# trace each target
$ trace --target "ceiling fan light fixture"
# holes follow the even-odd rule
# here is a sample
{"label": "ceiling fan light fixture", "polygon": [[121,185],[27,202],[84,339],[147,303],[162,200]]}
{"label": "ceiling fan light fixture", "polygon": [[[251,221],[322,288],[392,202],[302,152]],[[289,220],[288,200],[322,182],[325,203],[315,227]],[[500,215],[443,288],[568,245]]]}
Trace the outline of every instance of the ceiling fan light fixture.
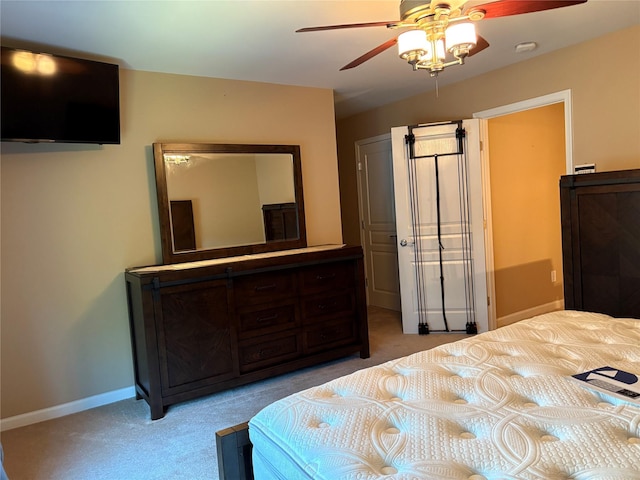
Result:
{"label": "ceiling fan light fixture", "polygon": [[423,30],[413,29],[415,30],[409,30],[399,35],[397,40],[398,50],[398,55],[404,60],[411,64],[415,64],[422,56],[426,55],[430,48],[429,42],[425,31]]}
{"label": "ceiling fan light fixture", "polygon": [[[340,70],[350,69],[362,64],[396,44],[399,57],[409,63],[414,71],[426,70],[436,78],[439,72],[450,66],[463,65],[466,58],[475,55],[489,47],[487,40],[476,34],[474,24],[486,18],[496,18],[537,12],[582,4],[589,0],[483,0],[447,0],[400,0],[400,21],[394,21],[358,23],[302,28],[296,32],[311,32],[337,29],[385,26],[390,29],[410,29],[394,38],[390,39],[344,66]],[[517,52],[528,51],[536,44],[531,42],[516,47]],[[451,54],[446,58],[447,51]]]}
{"label": "ceiling fan light fixture", "polygon": [[468,55],[470,49],[474,47],[477,43],[477,37],[474,23],[464,22],[450,25],[445,31],[445,35],[447,50],[454,54],[456,57]]}
{"label": "ceiling fan light fixture", "polygon": [[431,39],[429,42],[427,51],[419,59],[419,61],[413,64],[414,70],[421,69],[427,69],[433,76],[444,69],[446,65],[445,62],[446,52],[444,39],[439,38],[437,39]]}

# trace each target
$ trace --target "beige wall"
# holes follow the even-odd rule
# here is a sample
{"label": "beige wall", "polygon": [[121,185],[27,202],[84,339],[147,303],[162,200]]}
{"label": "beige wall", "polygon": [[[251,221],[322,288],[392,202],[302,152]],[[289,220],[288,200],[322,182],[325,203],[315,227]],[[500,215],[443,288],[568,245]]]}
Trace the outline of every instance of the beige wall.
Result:
{"label": "beige wall", "polygon": [[[344,241],[348,243],[359,243],[357,188],[355,172],[355,142],[389,132],[391,127],[436,121],[471,118],[473,113],[569,89],[572,90],[574,159],[575,164],[595,163],[599,171],[640,168],[640,57],[634,49],[629,53],[630,46],[640,46],[640,26],[635,26],[597,39],[553,52],[450,86],[440,88],[439,97],[432,91],[342,120],[337,123],[339,169]],[[608,66],[602,66],[599,59],[607,59]],[[430,82],[429,78],[425,75],[424,82]]]}
{"label": "beige wall", "polygon": [[[498,117],[488,120],[491,196],[491,205],[496,311],[498,323],[505,316],[555,302],[563,299],[562,276],[562,252],[560,210],[558,185],[560,176],[566,173],[564,103],[556,104]],[[552,282],[551,271],[556,271],[556,280]]]}
{"label": "beige wall", "polygon": [[260,203],[261,206],[266,204],[291,203],[295,202],[294,175],[294,170],[291,156],[287,154],[279,155],[275,154],[271,154],[267,156],[256,156],[256,171]]}
{"label": "beige wall", "polygon": [[1,288],[1,415],[6,418],[134,385],[123,274],[124,268],[156,263],[161,261],[151,143],[161,141],[298,144],[301,148],[308,244],[341,243],[340,216],[333,99],[331,90],[283,86],[121,70],[122,145],[32,145],[3,143],[1,163]]}
{"label": "beige wall", "polygon": [[167,183],[167,193],[169,200],[192,200],[196,243],[196,248],[227,247],[265,242],[264,227],[260,202],[255,160],[254,155],[236,155],[232,157],[215,158],[197,155],[192,155],[188,163],[175,165],[167,164],[165,168]]}

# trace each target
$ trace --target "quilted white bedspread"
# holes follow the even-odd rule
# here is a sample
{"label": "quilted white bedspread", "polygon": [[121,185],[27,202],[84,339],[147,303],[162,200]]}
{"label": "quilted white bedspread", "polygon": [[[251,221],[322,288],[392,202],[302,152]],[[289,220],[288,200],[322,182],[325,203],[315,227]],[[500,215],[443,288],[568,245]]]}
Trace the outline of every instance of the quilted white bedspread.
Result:
{"label": "quilted white bedspread", "polygon": [[363,370],[291,396],[269,405],[250,421],[249,431],[252,442],[255,480],[274,479],[366,480],[375,479],[464,479],[625,480],[640,479],[640,405],[584,388],[566,377],[606,365],[640,374],[640,320],[614,318],[599,314],[565,311],[551,313]]}

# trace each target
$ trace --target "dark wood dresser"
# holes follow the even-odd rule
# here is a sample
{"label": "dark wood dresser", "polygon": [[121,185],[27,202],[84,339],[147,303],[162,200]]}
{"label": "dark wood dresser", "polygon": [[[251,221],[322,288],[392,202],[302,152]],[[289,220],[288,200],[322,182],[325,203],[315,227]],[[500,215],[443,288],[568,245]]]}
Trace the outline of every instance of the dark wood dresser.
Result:
{"label": "dark wood dresser", "polygon": [[565,308],[603,313],[618,317],[640,318],[640,169],[564,176],[560,180]]}
{"label": "dark wood dresser", "polygon": [[362,247],[338,246],[333,247],[317,247],[188,263],[128,269],[125,274],[133,349],[137,398],[145,398],[150,406],[152,419],[162,418],[168,405],[359,352],[362,358],[369,358],[369,348]]}

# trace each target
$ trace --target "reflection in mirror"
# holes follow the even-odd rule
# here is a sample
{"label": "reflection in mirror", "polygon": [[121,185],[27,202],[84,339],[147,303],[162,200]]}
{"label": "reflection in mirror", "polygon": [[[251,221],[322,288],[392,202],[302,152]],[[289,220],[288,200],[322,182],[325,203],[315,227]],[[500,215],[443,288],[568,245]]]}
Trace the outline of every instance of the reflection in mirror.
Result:
{"label": "reflection in mirror", "polygon": [[296,146],[195,144],[154,144],[154,151],[164,263],[171,263],[302,247],[306,245],[299,151]]}
{"label": "reflection in mirror", "polygon": [[[175,161],[170,154],[164,155],[168,198],[171,206],[172,238],[174,251],[230,247],[284,239],[283,235],[276,237],[265,216],[266,211],[284,205],[295,205],[293,162],[292,156],[288,154],[206,154],[185,156],[182,161]],[[297,227],[295,231],[287,232],[289,240],[298,238]],[[269,232],[272,238],[266,237]]]}

